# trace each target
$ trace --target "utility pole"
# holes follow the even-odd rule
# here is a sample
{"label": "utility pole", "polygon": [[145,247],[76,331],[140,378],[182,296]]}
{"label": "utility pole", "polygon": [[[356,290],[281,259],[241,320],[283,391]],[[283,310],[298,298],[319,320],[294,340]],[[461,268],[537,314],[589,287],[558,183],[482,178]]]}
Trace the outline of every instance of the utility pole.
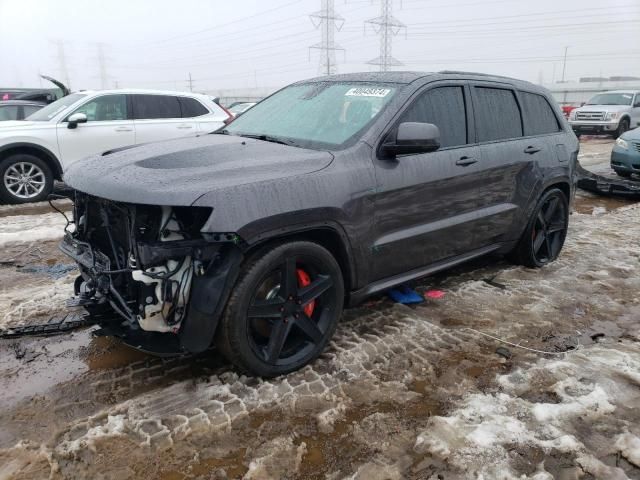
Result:
{"label": "utility pole", "polygon": [[321,34],[321,42],[308,48],[315,49],[320,50],[320,58],[319,71],[321,74],[330,75],[337,73],[337,68],[335,54],[336,50],[345,50],[334,41],[335,31],[340,31],[344,23],[344,18],[335,12],[334,4],[334,0],[321,0],[321,10],[311,15],[310,18],[315,28],[320,30]]}
{"label": "utility pole", "polygon": [[188,77],[188,81],[187,79],[189,91],[192,92],[193,92],[193,82],[191,72],[189,72]]}
{"label": "utility pole", "polygon": [[70,82],[69,75],[67,67],[65,49],[64,40],[59,39],[52,42],[56,48],[57,52],[57,56],[59,71],[61,77],[66,86],[70,88]]}
{"label": "utility pole", "polygon": [[562,74],[562,83],[564,83],[565,79],[566,66],[567,52],[569,47],[567,46],[565,46],[564,55],[563,65]]}
{"label": "utility pole", "polygon": [[378,57],[366,63],[373,65],[379,65],[380,71],[387,72],[390,66],[399,66],[403,64],[392,56],[392,40],[402,29],[406,29],[406,25],[392,16],[393,0],[380,0],[381,4],[381,13],[378,17],[365,21],[365,29],[367,24],[372,25],[376,34],[380,35],[380,53]]}

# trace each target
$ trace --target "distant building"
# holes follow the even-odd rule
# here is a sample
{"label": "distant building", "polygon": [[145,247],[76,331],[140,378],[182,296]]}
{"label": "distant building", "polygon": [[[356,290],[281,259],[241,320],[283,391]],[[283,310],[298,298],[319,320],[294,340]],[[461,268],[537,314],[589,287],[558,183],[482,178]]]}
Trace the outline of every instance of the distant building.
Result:
{"label": "distant building", "polygon": [[599,93],[612,90],[636,90],[640,91],[640,77],[626,76],[613,76],[609,77],[583,77],[577,82],[559,82],[543,85],[550,90],[560,105],[580,105]]}

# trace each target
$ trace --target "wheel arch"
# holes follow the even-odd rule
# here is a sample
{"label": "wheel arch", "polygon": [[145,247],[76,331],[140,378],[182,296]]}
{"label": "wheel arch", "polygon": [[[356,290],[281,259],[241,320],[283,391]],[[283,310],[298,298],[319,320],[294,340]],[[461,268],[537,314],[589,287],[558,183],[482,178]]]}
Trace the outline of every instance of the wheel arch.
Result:
{"label": "wheel arch", "polygon": [[259,250],[266,248],[272,245],[290,241],[297,241],[304,240],[316,243],[329,251],[337,261],[342,271],[345,288],[345,297],[357,283],[355,261],[348,238],[342,227],[332,222],[324,222],[320,224],[297,225],[286,229],[280,229],[276,232],[272,232],[268,235],[262,235],[248,245],[244,255],[248,256]]}
{"label": "wheel arch", "polygon": [[21,153],[34,155],[44,161],[50,168],[54,176],[54,180],[62,180],[62,176],[63,170],[61,164],[55,155],[48,149],[40,145],[31,143],[21,142],[19,143],[12,143],[0,147],[0,162],[12,155]]}

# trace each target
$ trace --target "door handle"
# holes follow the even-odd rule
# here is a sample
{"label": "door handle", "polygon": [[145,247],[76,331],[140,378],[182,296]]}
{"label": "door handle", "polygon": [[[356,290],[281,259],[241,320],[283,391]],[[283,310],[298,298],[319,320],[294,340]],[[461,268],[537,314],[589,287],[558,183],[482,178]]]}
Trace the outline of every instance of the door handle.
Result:
{"label": "door handle", "polygon": [[471,157],[464,156],[462,157],[454,163],[460,166],[467,166],[473,164],[477,162],[477,160]]}
{"label": "door handle", "polygon": [[133,131],[133,129],[128,127],[118,127],[114,129],[116,130],[114,131],[119,132],[129,132]]}
{"label": "door handle", "polygon": [[186,125],[184,124],[182,125],[177,126],[178,129],[190,129],[194,127],[191,125],[186,124]]}
{"label": "door handle", "polygon": [[529,147],[525,148],[524,153],[530,154],[534,154],[540,151],[541,151],[541,149],[534,146],[527,146]]}

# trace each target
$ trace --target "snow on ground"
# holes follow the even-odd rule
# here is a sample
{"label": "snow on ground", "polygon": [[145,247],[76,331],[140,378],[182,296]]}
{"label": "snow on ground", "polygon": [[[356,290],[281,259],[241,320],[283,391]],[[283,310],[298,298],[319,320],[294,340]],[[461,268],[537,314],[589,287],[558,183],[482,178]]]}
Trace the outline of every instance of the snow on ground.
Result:
{"label": "snow on ground", "polygon": [[0,217],[0,248],[4,248],[8,245],[58,239],[63,236],[66,222],[63,216],[59,213],[48,213],[40,215],[17,215]]}

